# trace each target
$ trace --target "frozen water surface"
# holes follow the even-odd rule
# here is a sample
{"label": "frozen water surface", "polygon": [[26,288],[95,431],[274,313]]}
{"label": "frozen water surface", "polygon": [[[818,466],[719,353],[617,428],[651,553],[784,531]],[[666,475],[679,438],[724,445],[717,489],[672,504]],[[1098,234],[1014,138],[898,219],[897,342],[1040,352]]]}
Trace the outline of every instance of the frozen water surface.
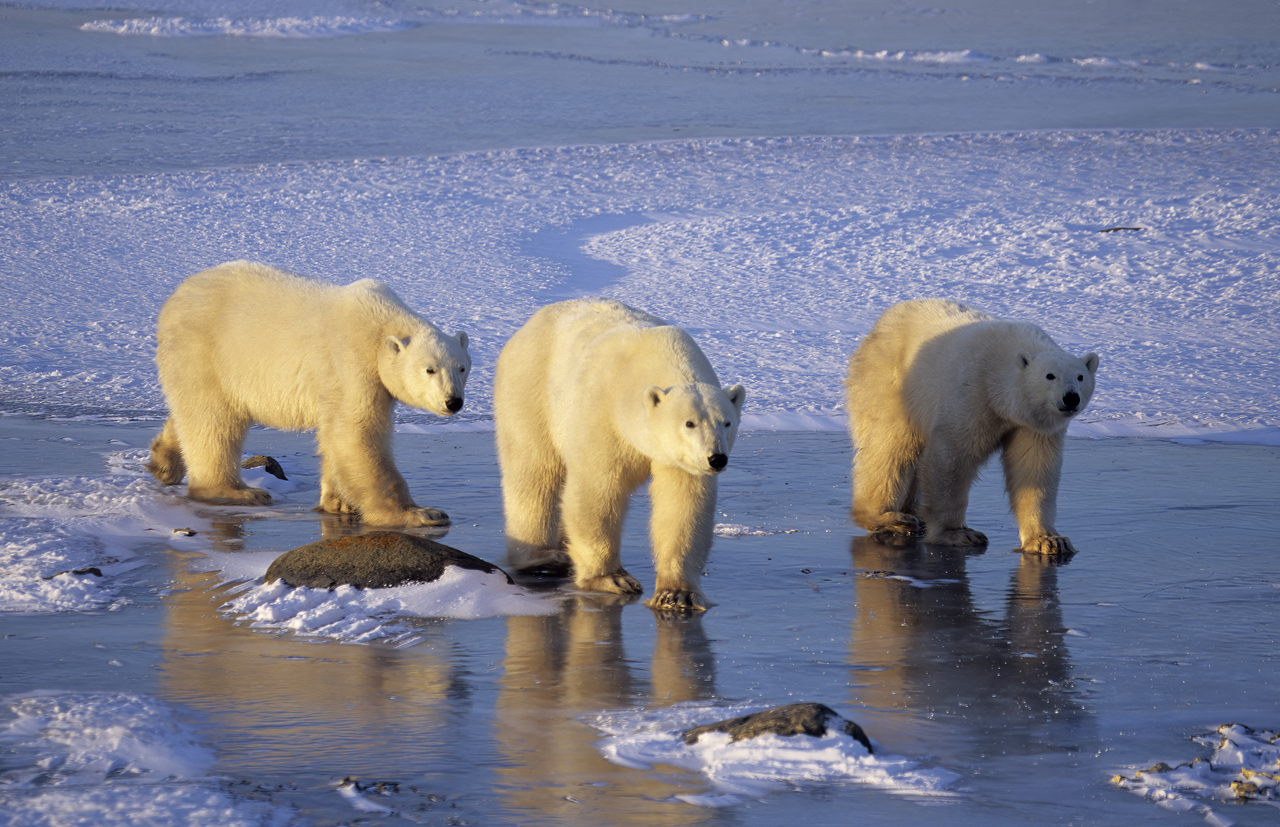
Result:
{"label": "frozen water surface", "polygon": [[[0,823],[8,825],[567,824],[988,823],[1275,823],[1274,806],[1222,801],[1235,768],[1267,769],[1276,752],[1239,734],[1280,728],[1277,674],[1280,397],[1280,214],[1280,20],[1274,0],[1203,2],[958,0],[944,4],[639,0],[624,8],[520,1],[39,0],[0,6],[0,690]],[[280,458],[290,482],[251,473],[278,501],[253,513],[195,507],[141,470],[165,408],[152,365],[154,320],[163,299],[185,275],[237,257],[258,259],[338,283],[377,277],[442,326],[469,331],[477,366],[459,422],[401,410],[397,457],[418,498],[455,516],[445,542],[504,563],[489,384],[500,345],[542,303],[604,293],[690,328],[725,380],[749,387],[745,429],[723,482],[706,591],[718,605],[696,618],[658,617],[640,604],[533,582],[509,589],[465,578],[400,590],[289,592],[259,582],[272,558],[303,543],[360,529],[315,514],[317,464],[308,438],[255,430],[247,448]],[[1064,562],[1021,557],[995,470],[975,489],[970,521],[993,539],[983,554],[874,543],[851,525],[842,379],[849,354],[889,303],[933,294],[1040,323],[1069,350],[1102,354],[1099,391],[1069,440],[1059,524],[1082,551]],[[682,745],[682,728],[798,699],[818,701],[859,722],[877,744],[872,756],[849,738]],[[652,588],[642,495],[627,524],[627,567]]]}
{"label": "frozen water surface", "polygon": [[[152,424],[51,422],[11,417],[0,422],[9,444],[2,524],[13,532],[34,518],[31,490],[71,477],[109,512],[131,510],[132,488],[111,485],[123,474],[169,510],[140,515],[124,545],[134,550],[136,567],[100,578],[128,604],[4,616],[4,743],[1,798],[36,824],[87,802],[113,801],[137,823],[165,823],[150,807],[181,809],[195,792],[221,802],[240,822],[417,823],[719,823],[726,806],[735,824],[846,823],[852,810],[873,821],[914,823],[943,804],[948,822],[1133,823],[1155,818],[1160,808],[1110,781],[1163,760],[1172,766],[1213,752],[1192,740],[1226,723],[1271,721],[1276,715],[1280,571],[1271,547],[1280,522],[1280,453],[1269,447],[1115,439],[1072,439],[1068,446],[1060,525],[1082,551],[1058,563],[1015,553],[1016,531],[995,478],[975,488],[970,521],[993,538],[982,554],[870,541],[847,520],[850,454],[843,433],[747,431],[721,484],[720,532],[703,584],[715,607],[690,619],[656,616],[639,602],[525,584],[557,613],[464,620],[395,615],[398,637],[323,636],[253,623],[226,605],[281,551],[352,528],[314,513],[316,461],[306,438],[264,431],[251,434],[249,449],[278,456],[297,486],[260,514],[173,504],[173,495],[135,475]],[[443,541],[487,559],[502,561],[501,504],[491,433],[441,432],[397,435],[398,457],[415,493],[456,517]],[[677,733],[689,726],[797,700],[818,700],[862,724],[878,748],[870,758],[846,735],[834,743],[682,746]],[[651,588],[644,497],[636,497],[624,545],[626,566]],[[1197,799],[1194,807],[1241,824],[1273,823],[1274,808]],[[75,564],[108,566],[121,550],[104,544]],[[36,457],[46,466],[15,487],[12,469]],[[82,719],[113,730],[109,746],[76,723]],[[79,525],[84,546],[111,531],[110,526]],[[352,603],[341,610],[351,622],[378,615]]]}

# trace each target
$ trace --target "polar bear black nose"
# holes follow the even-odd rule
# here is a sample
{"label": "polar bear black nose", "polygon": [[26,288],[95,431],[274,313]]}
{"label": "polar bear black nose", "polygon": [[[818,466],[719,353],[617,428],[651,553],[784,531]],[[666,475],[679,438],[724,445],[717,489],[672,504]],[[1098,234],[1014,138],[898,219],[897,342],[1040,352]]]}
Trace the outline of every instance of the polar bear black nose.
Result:
{"label": "polar bear black nose", "polygon": [[1066,409],[1073,410],[1078,407],[1080,401],[1080,397],[1078,393],[1072,391],[1065,394],[1063,398],[1063,403]]}
{"label": "polar bear black nose", "polygon": [[722,453],[717,453],[710,456],[708,460],[710,467],[714,470],[719,471],[725,468],[728,462],[728,456]]}
{"label": "polar bear black nose", "polygon": [[461,397],[450,397],[447,401],[445,406],[450,413],[456,413],[463,407],[464,401]]}

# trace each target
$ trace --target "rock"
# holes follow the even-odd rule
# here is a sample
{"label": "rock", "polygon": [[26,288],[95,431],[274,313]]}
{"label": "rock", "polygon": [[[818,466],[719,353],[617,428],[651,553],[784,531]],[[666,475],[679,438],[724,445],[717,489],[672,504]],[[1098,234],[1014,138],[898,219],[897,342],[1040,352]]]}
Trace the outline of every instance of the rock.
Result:
{"label": "rock", "polygon": [[68,574],[79,576],[86,575],[90,575],[98,577],[104,576],[98,567],[89,567],[74,570],[66,570],[58,572],[52,575],[43,577],[42,580],[50,580],[61,575]]}
{"label": "rock", "polygon": [[278,557],[266,571],[264,584],[282,580],[288,585],[330,589],[346,584],[362,588],[384,588],[419,582],[433,582],[443,574],[447,565],[486,572],[502,572],[508,583],[513,581],[498,567],[464,552],[428,539],[398,532],[383,531],[317,542],[297,548]]}
{"label": "rock", "polygon": [[846,733],[865,746],[870,754],[874,751],[867,736],[859,725],[845,719],[833,710],[820,703],[807,702],[786,705],[689,729],[682,734],[686,744],[695,744],[704,733],[721,732],[729,734],[733,742],[771,733],[783,736],[804,734],[814,737],[822,737],[833,726]]}
{"label": "rock", "polygon": [[255,455],[245,459],[242,463],[242,468],[249,469],[260,467],[264,467],[265,471],[278,479],[287,481],[288,479],[278,461],[272,457],[264,455]]}

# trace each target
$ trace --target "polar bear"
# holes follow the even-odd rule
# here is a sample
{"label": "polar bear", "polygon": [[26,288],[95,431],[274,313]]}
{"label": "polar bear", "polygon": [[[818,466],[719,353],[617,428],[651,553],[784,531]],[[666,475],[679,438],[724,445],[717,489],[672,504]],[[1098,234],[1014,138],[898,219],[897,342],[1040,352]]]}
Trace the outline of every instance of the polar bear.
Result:
{"label": "polar bear", "polygon": [[316,430],[322,461],[319,512],[357,512],[366,523],[400,527],[449,524],[444,511],[416,506],[392,459],[393,405],[397,400],[442,416],[454,414],[463,406],[463,390],[471,365],[465,332],[450,336],[405,306],[388,287],[368,279],[338,288],[253,262],[235,261],[206,270],[185,280],[162,307],[158,322],[157,365],[171,415],[151,447],[150,471],[164,484],[178,484],[189,470],[189,497],[202,502],[261,506],[272,501],[268,492],[243,485],[238,469],[245,432],[254,423],[287,430]]}
{"label": "polar bear", "polygon": [[1026,322],[1002,320],[949,299],[927,299],[901,302],[885,311],[851,358],[847,383],[850,426],[855,447],[853,513],[856,523],[874,533],[924,533],[924,542],[955,546],[985,546],[988,538],[964,524],[969,491],[983,463],[999,448],[1011,508],[1018,521],[1022,551],[1045,553],[1075,552],[1068,538],[1059,535],[1053,526],[1065,435],[1069,421],[1086,407],[1093,393],[1100,358],[1093,352],[1080,359],[1063,351],[1041,328]]}
{"label": "polar bear", "polygon": [[631,493],[649,478],[652,507],[651,536],[656,572],[655,594],[647,604],[655,609],[698,610],[707,607],[698,583],[711,547],[718,475],[726,466],[737,432],[746,390],[740,385],[722,388],[707,358],[686,331],[616,301],[579,299],[550,305],[538,310],[504,347],[497,362],[494,392],[496,437],[502,480],[508,551],[512,565],[520,570],[572,570],[578,589],[638,595],[643,588],[620,564],[621,532]]}

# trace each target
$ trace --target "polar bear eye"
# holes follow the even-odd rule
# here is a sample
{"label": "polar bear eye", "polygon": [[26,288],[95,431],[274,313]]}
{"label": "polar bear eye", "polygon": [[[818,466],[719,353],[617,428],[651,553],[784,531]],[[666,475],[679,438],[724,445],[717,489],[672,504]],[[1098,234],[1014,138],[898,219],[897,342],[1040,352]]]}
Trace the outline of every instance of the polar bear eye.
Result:
{"label": "polar bear eye", "polygon": [[436,373],[436,369],[432,368],[426,368],[426,373],[430,375],[434,375]]}
{"label": "polar bear eye", "polygon": [[1083,381],[1083,375],[1078,375],[1077,379],[1079,380],[1077,381]]}
{"label": "polar bear eye", "polygon": [[465,373],[466,369],[465,367],[461,367],[459,370],[460,373]]}
{"label": "polar bear eye", "polygon": [[695,428],[695,423],[692,421],[686,421],[685,426],[690,429]]}
{"label": "polar bear eye", "polygon": [[1053,380],[1056,378],[1054,374],[1051,373],[1046,375],[1046,379],[1049,380]]}
{"label": "polar bear eye", "polygon": [[724,427],[731,427],[731,422],[729,421],[725,421],[724,425],[726,426]]}

